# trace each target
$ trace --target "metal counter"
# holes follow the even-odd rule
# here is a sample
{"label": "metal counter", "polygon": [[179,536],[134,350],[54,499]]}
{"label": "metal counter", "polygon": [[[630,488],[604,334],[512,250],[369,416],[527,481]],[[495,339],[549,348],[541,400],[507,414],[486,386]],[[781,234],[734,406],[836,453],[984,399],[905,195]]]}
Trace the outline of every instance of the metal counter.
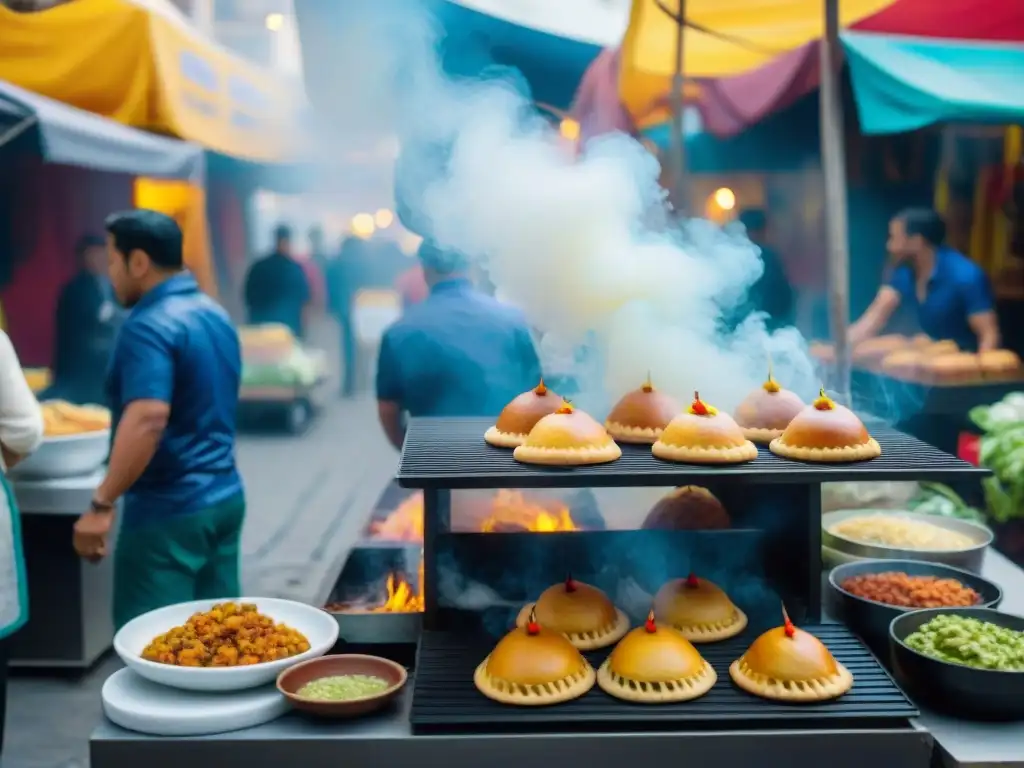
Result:
{"label": "metal counter", "polygon": [[13,489],[20,509],[29,592],[29,623],[11,638],[11,665],[18,667],[86,669],[111,647],[113,638],[112,604],[113,566],[110,556],[94,566],[80,559],[72,547],[72,529],[77,518],[88,509],[93,493],[105,474],[102,470],[91,475],[53,480],[13,480]]}

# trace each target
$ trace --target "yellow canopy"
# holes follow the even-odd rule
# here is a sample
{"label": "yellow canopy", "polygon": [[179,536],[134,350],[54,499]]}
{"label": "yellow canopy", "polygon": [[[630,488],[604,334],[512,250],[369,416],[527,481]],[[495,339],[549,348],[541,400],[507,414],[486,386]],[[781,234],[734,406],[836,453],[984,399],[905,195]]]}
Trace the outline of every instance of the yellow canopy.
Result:
{"label": "yellow canopy", "polygon": [[76,0],[42,12],[16,13],[0,5],[0,79],[29,90],[132,126],[187,139],[221,153],[264,162],[287,160],[295,140],[292,130],[299,105],[290,89],[273,77],[198,36],[187,27],[123,0]]}
{"label": "yellow canopy", "polygon": [[[686,30],[684,41],[684,75],[688,78],[717,78],[738,74],[762,66],[778,56],[820,37],[824,26],[822,0],[687,0],[685,4],[686,19],[692,26]],[[649,115],[664,106],[676,65],[676,23],[652,0],[633,0],[629,25],[621,45],[619,97],[634,120],[642,127],[650,122]],[[845,27],[890,5],[893,0],[844,0],[840,4],[840,23]],[[679,0],[663,0],[663,5],[674,14],[678,12]]]}

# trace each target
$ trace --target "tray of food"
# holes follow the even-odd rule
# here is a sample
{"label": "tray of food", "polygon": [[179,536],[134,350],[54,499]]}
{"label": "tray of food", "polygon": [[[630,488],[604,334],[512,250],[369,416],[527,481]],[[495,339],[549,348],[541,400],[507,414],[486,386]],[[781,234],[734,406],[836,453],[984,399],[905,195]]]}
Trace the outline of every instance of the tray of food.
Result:
{"label": "tray of food", "polygon": [[913,560],[859,560],[834,568],[829,575],[830,599],[833,615],[842,621],[884,660],[888,658],[889,626],[895,618],[911,611],[928,608],[979,607],[998,607],[1004,594],[998,585],[973,573],[950,566]]}
{"label": "tray of food", "polygon": [[110,444],[111,415],[109,410],[100,406],[88,405],[80,406],[55,399],[41,404],[44,422],[44,440],[37,451],[13,468],[10,476],[21,479],[56,479],[91,474],[103,464],[108,456]]}
{"label": "tray of food", "polygon": [[976,573],[980,572],[985,552],[994,539],[992,531],[979,523],[963,519],[900,511],[858,509],[854,510],[838,510],[822,515],[822,539],[824,559],[835,564],[867,559],[913,560],[942,563]]}
{"label": "tray of food", "polygon": [[958,717],[986,720],[1024,720],[1024,617],[1002,613],[992,608],[972,607],[968,608],[934,608],[905,614],[895,619],[890,626],[891,651],[894,673],[901,684],[921,702],[938,710]]}

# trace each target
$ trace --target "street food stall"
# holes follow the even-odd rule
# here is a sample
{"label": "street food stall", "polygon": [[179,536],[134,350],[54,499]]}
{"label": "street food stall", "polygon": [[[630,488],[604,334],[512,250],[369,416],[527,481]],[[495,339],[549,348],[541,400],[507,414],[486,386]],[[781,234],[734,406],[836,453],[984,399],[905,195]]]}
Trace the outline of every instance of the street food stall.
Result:
{"label": "street food stall", "polygon": [[[854,585],[822,581],[822,540],[843,547],[846,559],[879,579],[896,570],[953,573],[963,597],[941,609],[1022,630],[1024,574],[987,546],[992,534],[978,524],[869,512],[823,529],[821,492],[823,483],[946,480],[987,473],[870,419],[863,421],[823,395],[808,406],[796,402],[789,426],[775,430],[771,407],[735,415],[746,428],[698,398],[677,416],[664,416],[645,442],[613,441],[601,426],[570,405],[518,403],[519,412],[498,419],[418,419],[411,421],[397,477],[408,491],[393,494],[367,527],[384,559],[404,571],[387,577],[385,604],[328,606],[351,626],[361,618],[379,628],[382,612],[422,615],[422,629],[414,632],[416,656],[395,654],[412,671],[391,685],[377,713],[349,720],[344,699],[320,709],[321,717],[276,713],[264,724],[236,731],[211,722],[182,739],[151,722],[146,735],[104,721],[91,737],[91,765],[112,768],[145,762],[159,768],[191,760],[281,760],[313,766],[334,765],[341,754],[350,765],[477,765],[516,766],[538,754],[610,768],[626,760],[667,760],[680,753],[721,764],[747,764],[765,757],[793,764],[821,752],[836,766],[898,766],[1024,764],[1016,725],[970,720],[952,695],[938,715],[915,672],[869,652],[863,620],[835,606],[837,598],[857,599]],[[604,531],[572,490],[613,486],[671,488],[638,527]],[[353,657],[327,656],[278,679],[294,706],[308,706],[289,681],[337,673]],[[550,648],[581,674],[562,685],[528,668]],[[671,659],[677,652],[706,671],[683,685]],[[862,601],[910,620],[921,602],[887,603]],[[911,633],[888,642],[925,658],[930,651]],[[363,642],[338,645],[337,652],[392,653]],[[766,430],[782,434],[768,448],[745,442],[744,433],[766,440]],[[571,616],[599,628],[558,629]],[[795,675],[778,684],[758,683],[761,674]],[[954,606],[983,604],[970,583],[1001,609]],[[992,671],[1001,685],[1014,683],[1019,673]],[[374,583],[384,575],[364,563],[361,574]],[[787,672],[760,672],[785,656]],[[760,402],[782,389],[769,379]],[[943,564],[958,556],[972,572]],[[548,400],[545,387],[521,396]],[[641,650],[649,642],[662,649],[652,657]],[[575,451],[558,447],[572,436]],[[587,611],[567,613],[577,600]]]}

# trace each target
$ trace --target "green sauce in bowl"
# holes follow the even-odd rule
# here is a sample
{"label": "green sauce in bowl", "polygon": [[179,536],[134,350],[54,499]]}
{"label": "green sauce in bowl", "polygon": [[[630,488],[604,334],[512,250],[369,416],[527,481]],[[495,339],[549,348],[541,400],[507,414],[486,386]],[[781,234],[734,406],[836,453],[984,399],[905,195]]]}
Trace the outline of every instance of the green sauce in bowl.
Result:
{"label": "green sauce in bowl", "polygon": [[297,696],[308,699],[322,701],[349,701],[363,698],[381,693],[387,690],[391,685],[387,680],[371,675],[352,674],[329,676],[311,681],[295,692]]}

